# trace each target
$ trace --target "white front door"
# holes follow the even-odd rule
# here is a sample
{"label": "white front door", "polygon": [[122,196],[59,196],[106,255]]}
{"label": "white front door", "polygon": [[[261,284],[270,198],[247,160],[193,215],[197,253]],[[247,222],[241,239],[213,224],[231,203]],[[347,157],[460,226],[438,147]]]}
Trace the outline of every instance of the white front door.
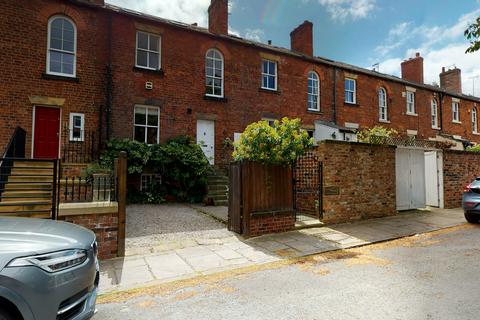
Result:
{"label": "white front door", "polygon": [[437,151],[430,151],[425,153],[425,172],[426,194],[426,204],[429,206],[438,207],[440,206],[439,189],[439,176],[437,156]]}
{"label": "white front door", "polygon": [[422,208],[426,207],[425,193],[425,156],[423,150],[396,148],[396,194],[397,210],[408,210]]}
{"label": "white front door", "polygon": [[215,122],[211,120],[197,120],[197,144],[199,144],[205,155],[209,161],[212,166],[214,164],[215,152],[214,148],[215,140]]}

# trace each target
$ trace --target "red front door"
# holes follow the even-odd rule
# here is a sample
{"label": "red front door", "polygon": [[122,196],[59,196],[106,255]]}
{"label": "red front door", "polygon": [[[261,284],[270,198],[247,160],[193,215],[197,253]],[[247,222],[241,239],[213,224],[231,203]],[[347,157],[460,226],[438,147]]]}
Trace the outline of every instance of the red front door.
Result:
{"label": "red front door", "polygon": [[60,119],[60,108],[40,107],[35,107],[34,139],[34,145],[33,158],[40,158],[57,159],[59,154],[59,141]]}

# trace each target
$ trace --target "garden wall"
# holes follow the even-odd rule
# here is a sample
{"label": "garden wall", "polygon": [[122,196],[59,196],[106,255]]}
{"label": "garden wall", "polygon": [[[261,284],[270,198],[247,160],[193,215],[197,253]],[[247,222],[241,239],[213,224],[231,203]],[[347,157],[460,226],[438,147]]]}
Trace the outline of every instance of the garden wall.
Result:
{"label": "garden wall", "polygon": [[317,149],[319,161],[323,161],[323,223],[341,223],[370,218],[374,218],[395,215],[396,211],[395,147],[389,146],[326,140],[320,143]]}
{"label": "garden wall", "polygon": [[480,153],[469,152],[463,151],[445,150],[443,156],[444,194],[444,208],[456,208],[461,207],[462,196],[464,187],[480,175]]}

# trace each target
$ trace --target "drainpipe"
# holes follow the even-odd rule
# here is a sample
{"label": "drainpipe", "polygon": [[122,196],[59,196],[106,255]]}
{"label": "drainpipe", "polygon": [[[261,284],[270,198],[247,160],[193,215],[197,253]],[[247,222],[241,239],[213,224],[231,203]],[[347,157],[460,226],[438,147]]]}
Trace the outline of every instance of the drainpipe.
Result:
{"label": "drainpipe", "polygon": [[106,67],[106,106],[105,110],[106,116],[105,114],[106,128],[106,141],[110,140],[110,127],[111,115],[113,95],[112,93],[113,87],[112,62],[112,17],[110,12],[109,15],[109,32],[108,36],[109,54],[108,63]]}
{"label": "drainpipe", "polygon": [[440,92],[439,95],[439,110],[440,128],[440,133],[444,133],[443,122],[443,102],[444,96],[443,92]]}
{"label": "drainpipe", "polygon": [[337,124],[337,114],[336,110],[337,90],[337,83],[336,79],[337,73],[337,69],[335,66],[333,69],[333,123],[336,124]]}

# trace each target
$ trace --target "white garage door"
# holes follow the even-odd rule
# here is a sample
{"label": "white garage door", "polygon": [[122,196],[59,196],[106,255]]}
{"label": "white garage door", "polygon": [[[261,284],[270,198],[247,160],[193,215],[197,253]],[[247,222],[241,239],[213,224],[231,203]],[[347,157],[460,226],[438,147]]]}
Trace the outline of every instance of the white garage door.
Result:
{"label": "white garage door", "polygon": [[440,207],[440,192],[439,169],[436,151],[425,152],[425,170],[426,192],[426,204],[429,206]]}
{"label": "white garage door", "polygon": [[426,207],[425,173],[425,158],[423,150],[397,148],[396,153],[396,192],[397,210],[408,210],[422,208]]}

